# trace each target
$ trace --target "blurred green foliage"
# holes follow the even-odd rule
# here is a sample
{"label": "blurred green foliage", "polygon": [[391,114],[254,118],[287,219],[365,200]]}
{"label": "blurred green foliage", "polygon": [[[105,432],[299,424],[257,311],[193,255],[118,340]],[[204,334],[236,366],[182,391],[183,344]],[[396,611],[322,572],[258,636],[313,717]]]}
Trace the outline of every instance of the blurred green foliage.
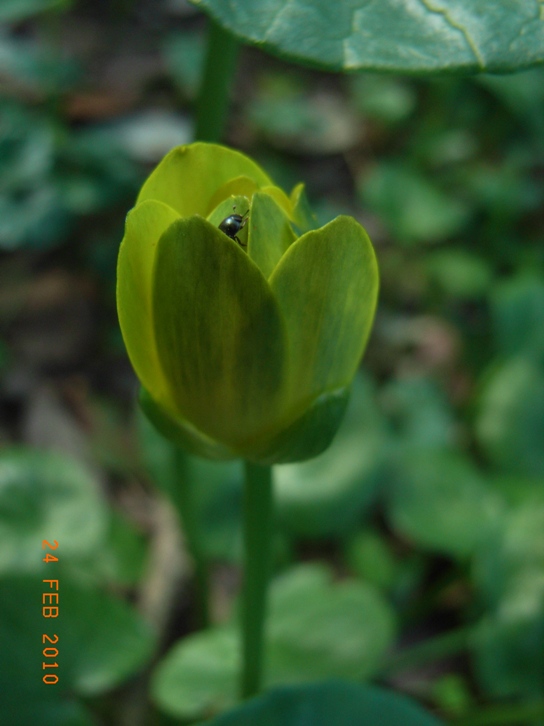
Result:
{"label": "blurred green foliage", "polygon": [[[267,628],[266,685],[270,686],[278,683],[311,681],[329,677],[345,678],[354,680],[367,679],[376,672],[393,637],[394,619],[388,604],[372,585],[352,580],[332,584],[332,574],[325,566],[314,564],[294,567],[277,579],[271,592],[269,617]],[[171,650],[155,673],[153,693],[159,705],[166,711],[190,720],[220,706],[222,710],[235,704],[240,665],[238,624],[235,618],[227,624],[187,637]]]}
{"label": "blurred green foliage", "polygon": [[[508,708],[512,724],[540,723],[544,695],[544,68],[503,76],[420,78],[364,73],[344,77],[297,69],[250,49],[242,55],[227,140],[256,156],[282,187],[304,178],[321,225],[340,212],[354,214],[368,229],[379,256],[382,290],[376,327],[341,430],[328,452],[304,465],[279,467],[276,475],[277,521],[268,682],[283,686],[216,723],[252,723],[260,708],[291,724],[291,693],[323,717],[339,690],[354,688],[334,723],[354,723],[351,710],[382,702],[382,691],[343,684],[292,685],[333,676],[378,682],[424,701],[446,719],[485,724],[485,705]],[[149,581],[158,533],[135,514],[160,495],[179,503],[176,487],[193,486],[204,554],[212,569],[218,621],[205,633],[190,633],[190,615],[170,607],[152,677],[153,704],[140,708],[146,724],[184,723],[183,719],[213,717],[235,700],[237,648],[232,587],[224,589],[224,571],[235,581],[240,559],[241,467],[187,459],[182,481],[171,451],[149,426],[126,416],[132,389],[112,307],[115,262],[124,216],[149,168],[171,146],[191,140],[191,112],[203,53],[203,28],[197,16],[178,16],[179,8],[87,8],[63,3],[13,0],[0,8],[0,247],[2,284],[0,307],[0,628],[7,659],[0,671],[0,711],[12,726],[119,723],[124,694],[114,688],[151,664],[155,640],[135,610]],[[29,315],[40,328],[46,297],[31,303],[44,271],[61,268],[94,301],[93,339],[80,358],[52,371],[34,357],[30,367],[22,352]],[[75,378],[86,381],[69,428],[79,430],[93,456],[78,458],[38,451],[18,409],[31,410],[37,381],[58,391]],[[42,579],[57,572],[62,590],[59,653],[60,690],[42,684]],[[433,718],[387,699],[380,723],[433,723]],[[42,539],[59,540],[59,562],[43,563]],[[61,345],[62,313],[45,330],[53,348]],[[47,419],[53,448],[65,449],[53,417]],[[102,29],[107,38],[86,53],[84,38]],[[143,46],[154,54],[152,73],[137,64]],[[120,63],[123,89],[112,81],[114,63]],[[96,403],[102,398],[115,413],[110,415]]]}

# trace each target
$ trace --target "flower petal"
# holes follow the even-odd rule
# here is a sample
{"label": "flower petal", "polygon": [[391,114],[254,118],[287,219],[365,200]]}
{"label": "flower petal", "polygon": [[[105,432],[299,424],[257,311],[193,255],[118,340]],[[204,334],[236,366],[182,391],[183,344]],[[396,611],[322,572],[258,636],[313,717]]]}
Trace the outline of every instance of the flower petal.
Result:
{"label": "flower petal", "polygon": [[293,210],[291,202],[289,198],[281,188],[273,185],[272,185],[262,187],[262,191],[266,193],[274,199],[280,208],[282,208],[287,215],[288,215],[290,219],[293,219]]}
{"label": "flower petal", "polygon": [[295,421],[277,435],[267,440],[263,446],[256,447],[246,457],[257,463],[269,465],[281,463],[298,462],[312,458],[322,453],[331,443],[343,418],[349,398],[350,388],[346,387],[320,395]]}
{"label": "flower petal", "polygon": [[272,197],[265,193],[258,193],[253,196],[249,220],[249,232],[248,253],[250,257],[257,265],[265,277],[268,278],[289,246],[294,242],[295,236],[291,228],[288,218]]}
{"label": "flower petal", "polygon": [[[271,185],[271,180],[252,160],[238,152],[216,144],[195,143],[190,145],[177,147],[167,154],[145,182],[138,197],[137,204],[149,199],[159,200],[169,205],[183,217],[195,214],[206,216],[211,211],[210,202],[219,188],[237,177],[247,177],[259,186]],[[244,188],[248,186],[245,181]]]}
{"label": "flower petal", "polygon": [[153,329],[152,316],[152,274],[154,258],[158,241],[163,232],[180,217],[174,210],[164,204],[154,201],[146,201],[131,211],[127,217],[124,237],[119,252],[117,272],[117,306],[120,325],[128,355],[139,380],[151,392],[155,399],[162,402],[168,400],[168,386],[159,362]]}
{"label": "flower petal", "polygon": [[204,219],[195,216],[175,222],[161,238],[158,245],[154,274],[154,324],[160,361],[171,388],[179,413],[208,436],[238,450],[270,428],[279,430],[285,400],[284,396],[286,339],[284,324],[276,302],[263,276],[241,248]]}
{"label": "flower petal", "polygon": [[241,176],[229,181],[217,189],[212,196],[209,202],[209,207],[205,216],[209,218],[215,208],[226,199],[233,196],[240,196],[245,197],[249,201],[253,195],[259,188],[255,181],[246,177]]}
{"label": "flower petal", "polygon": [[293,210],[293,220],[303,233],[318,227],[317,220],[311,209],[305,193],[305,185],[299,182],[293,189],[290,196],[290,200]]}
{"label": "flower petal", "polygon": [[308,405],[322,393],[343,387],[349,384],[360,361],[371,327],[376,305],[378,289],[378,273],[375,255],[365,230],[353,218],[341,216],[320,229],[308,232],[291,245],[274,271],[269,281],[286,322],[290,353],[290,400],[294,410]]}

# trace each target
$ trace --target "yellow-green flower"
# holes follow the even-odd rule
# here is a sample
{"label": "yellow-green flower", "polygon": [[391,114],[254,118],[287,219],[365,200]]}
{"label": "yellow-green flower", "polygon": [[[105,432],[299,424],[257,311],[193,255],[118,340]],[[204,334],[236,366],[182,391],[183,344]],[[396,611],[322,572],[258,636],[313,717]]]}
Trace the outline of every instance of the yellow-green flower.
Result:
{"label": "yellow-green flower", "polygon": [[[307,209],[302,185],[297,185],[289,197],[256,164],[241,153],[215,144],[196,143],[171,150],[145,182],[134,209],[129,213],[118,262],[117,299],[120,324],[129,357],[142,385],[141,403],[145,412],[160,431],[196,454],[219,459],[239,457],[266,464],[311,458],[327,448],[340,422],[353,377],[365,347],[374,314],[378,287],[377,265],[371,244],[363,228],[353,219],[342,215],[320,229],[311,229],[313,220]],[[248,216],[248,222],[238,235],[240,244],[217,228],[231,213]]]}

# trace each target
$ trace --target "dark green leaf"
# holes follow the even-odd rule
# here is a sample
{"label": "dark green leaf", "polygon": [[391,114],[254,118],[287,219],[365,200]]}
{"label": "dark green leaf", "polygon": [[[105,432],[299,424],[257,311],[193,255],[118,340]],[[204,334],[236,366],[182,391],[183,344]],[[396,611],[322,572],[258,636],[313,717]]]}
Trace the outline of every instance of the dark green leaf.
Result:
{"label": "dark green leaf", "polygon": [[235,3],[226,3],[221,0],[192,0],[224,27],[245,41],[300,62],[332,70],[351,71],[359,69],[425,73],[463,71],[508,72],[544,61],[544,27],[541,3],[536,0],[513,0],[509,2],[490,0],[441,0],[437,2],[401,3],[391,0],[370,3],[365,0],[332,3],[327,0],[297,0],[287,3],[282,0],[239,0]]}
{"label": "dark green leaf", "polygon": [[206,722],[206,726],[298,726],[398,726],[439,726],[441,722],[423,710],[414,702],[404,696],[378,688],[332,680],[310,685],[278,688],[210,722]]}

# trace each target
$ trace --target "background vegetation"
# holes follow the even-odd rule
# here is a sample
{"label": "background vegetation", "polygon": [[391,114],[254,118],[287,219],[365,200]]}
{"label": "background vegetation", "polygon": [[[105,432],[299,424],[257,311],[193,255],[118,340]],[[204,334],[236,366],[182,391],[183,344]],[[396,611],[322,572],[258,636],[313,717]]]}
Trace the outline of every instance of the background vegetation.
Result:
{"label": "background vegetation", "polygon": [[[381,271],[381,298],[374,331],[343,427],[331,449],[312,463],[277,467],[277,537],[269,641],[269,684],[336,678],[377,683],[413,697],[445,721],[461,724],[544,724],[544,68],[509,75],[416,76],[359,72],[346,75],[303,68],[245,46],[240,55],[223,141],[252,155],[286,190],[302,179],[321,224],[346,212],[365,225],[376,247]],[[193,139],[195,101],[204,57],[205,16],[187,3],[4,1],[0,6],[0,554],[1,710],[11,725],[174,724],[213,716],[235,702],[237,665],[235,616],[240,560],[240,466],[177,458],[135,410],[136,385],[119,333],[114,304],[115,265],[125,217],[144,178],[168,149]],[[211,573],[211,629],[197,633],[202,614],[178,520],[180,480],[197,493],[198,555]],[[61,616],[52,626],[41,613],[43,577],[59,578]],[[59,633],[57,671],[42,669],[42,633]],[[58,562],[43,562],[42,539],[59,541]],[[60,687],[44,686],[41,676],[58,671]]]}

